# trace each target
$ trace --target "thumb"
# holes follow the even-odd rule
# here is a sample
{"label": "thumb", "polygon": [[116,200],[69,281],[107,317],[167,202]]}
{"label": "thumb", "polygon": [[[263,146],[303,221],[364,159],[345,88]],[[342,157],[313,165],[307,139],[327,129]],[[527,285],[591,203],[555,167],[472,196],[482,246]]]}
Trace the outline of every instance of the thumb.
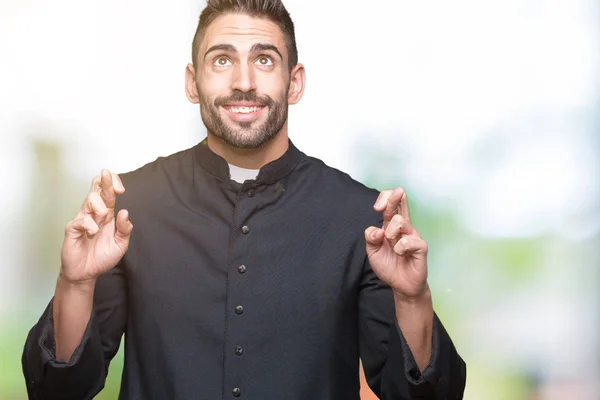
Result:
{"label": "thumb", "polygon": [[379,249],[385,237],[383,229],[378,228],[371,226],[365,230],[365,237],[367,249],[367,254],[371,254]]}
{"label": "thumb", "polygon": [[133,225],[129,219],[127,210],[121,210],[118,214],[116,220],[116,224],[115,241],[125,252],[128,246],[130,237],[133,227]]}

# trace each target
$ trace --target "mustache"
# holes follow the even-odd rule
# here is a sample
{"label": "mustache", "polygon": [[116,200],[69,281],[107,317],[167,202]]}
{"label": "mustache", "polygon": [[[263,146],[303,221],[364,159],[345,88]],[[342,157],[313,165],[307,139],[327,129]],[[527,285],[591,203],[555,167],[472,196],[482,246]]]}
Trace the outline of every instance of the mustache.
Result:
{"label": "mustache", "polygon": [[270,97],[266,95],[259,96],[254,92],[247,92],[235,91],[234,93],[228,96],[221,96],[216,98],[214,102],[215,106],[222,106],[230,102],[241,102],[245,101],[250,102],[254,102],[264,106],[270,106],[274,104],[274,100]]}

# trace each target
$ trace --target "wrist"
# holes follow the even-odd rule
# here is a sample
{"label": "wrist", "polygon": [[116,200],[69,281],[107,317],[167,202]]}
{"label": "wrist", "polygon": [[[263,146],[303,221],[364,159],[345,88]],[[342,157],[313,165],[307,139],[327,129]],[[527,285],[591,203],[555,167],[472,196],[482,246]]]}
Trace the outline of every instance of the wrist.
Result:
{"label": "wrist", "polygon": [[426,282],[423,289],[415,295],[407,295],[396,290],[393,290],[394,300],[396,304],[400,304],[409,306],[413,306],[426,305],[431,304],[432,300],[431,292],[428,284]]}
{"label": "wrist", "polygon": [[93,292],[96,282],[95,278],[78,281],[69,280],[65,275],[61,272],[58,277],[57,282],[57,290],[73,291],[88,292]]}

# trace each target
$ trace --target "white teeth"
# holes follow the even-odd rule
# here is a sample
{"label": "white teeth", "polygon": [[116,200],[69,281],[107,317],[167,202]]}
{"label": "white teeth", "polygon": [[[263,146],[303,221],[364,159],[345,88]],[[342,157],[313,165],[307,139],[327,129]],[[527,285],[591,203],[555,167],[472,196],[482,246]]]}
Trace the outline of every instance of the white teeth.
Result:
{"label": "white teeth", "polygon": [[259,108],[261,107],[231,107],[230,110],[231,111],[235,113],[240,113],[245,114],[249,113],[256,112],[261,109]]}

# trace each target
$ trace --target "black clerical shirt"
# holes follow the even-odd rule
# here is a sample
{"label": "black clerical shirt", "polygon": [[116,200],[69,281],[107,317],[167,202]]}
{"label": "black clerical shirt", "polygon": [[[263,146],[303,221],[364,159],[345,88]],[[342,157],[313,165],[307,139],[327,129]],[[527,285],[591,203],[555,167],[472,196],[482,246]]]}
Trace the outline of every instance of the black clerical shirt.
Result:
{"label": "black clerical shirt", "polygon": [[210,150],[205,140],[192,148],[157,160],[121,177],[127,192],[117,198],[117,209],[127,208],[134,226],[129,249],[119,265],[98,279],[94,297],[94,309],[82,341],[68,362],[55,359],[52,311],[52,301],[28,335],[22,359],[28,394],[31,399],[91,399],[103,388],[108,368],[124,333],[125,353],[120,400],[238,399],[265,400],[359,400],[359,356],[371,389],[382,399],[462,399],[467,370],[439,319],[435,315],[431,364],[421,374],[397,324],[391,289],[379,280],[369,266],[365,248],[364,230],[371,225],[381,226],[381,215],[372,209],[379,192],[366,187],[341,172],[299,151],[292,143],[281,158],[263,167],[256,179],[239,184],[229,179],[228,163]]}

